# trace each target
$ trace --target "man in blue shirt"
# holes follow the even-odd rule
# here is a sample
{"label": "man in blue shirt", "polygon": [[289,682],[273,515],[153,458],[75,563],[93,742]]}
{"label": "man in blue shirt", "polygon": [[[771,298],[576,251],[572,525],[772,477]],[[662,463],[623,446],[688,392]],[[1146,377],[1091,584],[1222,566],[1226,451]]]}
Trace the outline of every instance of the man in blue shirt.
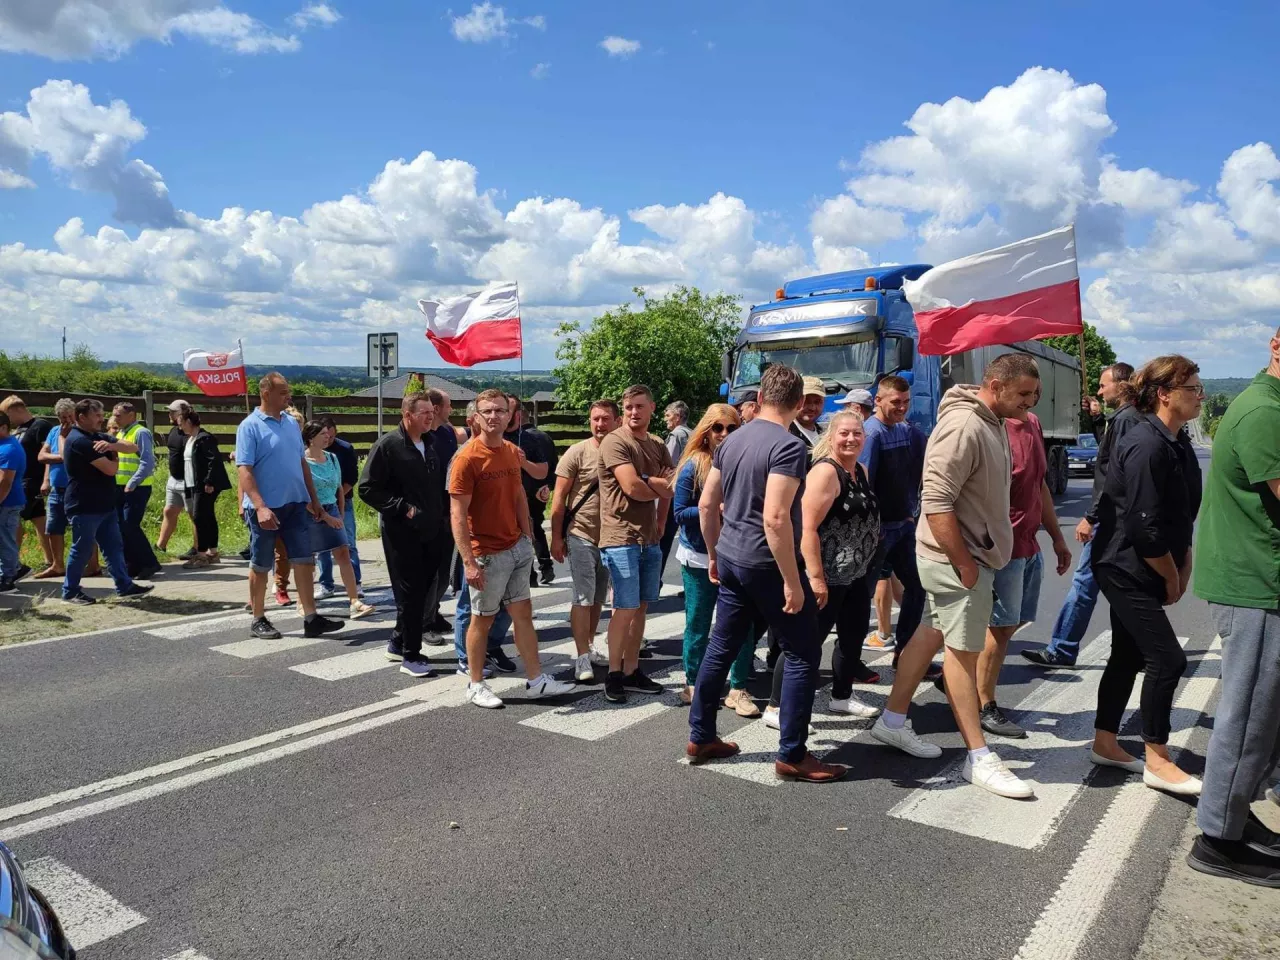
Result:
{"label": "man in blue shirt", "polygon": [[24,484],[27,464],[26,455],[19,441],[11,435],[11,423],[7,413],[0,411],[0,592],[12,592],[16,590],[15,582],[31,571],[20,564],[18,533],[21,512],[26,503]]}
{"label": "man in blue shirt", "polygon": [[[927,441],[923,433],[906,419],[911,403],[910,384],[900,376],[892,375],[880,379],[875,398],[876,415],[865,422],[866,441],[859,460],[865,469],[880,506],[881,528],[879,549],[868,570],[868,577],[879,578],[883,572],[896,575],[903,588],[894,646],[895,660],[919,626],[926,595],[917,571],[915,547],[916,524]],[[941,673],[934,667],[927,678],[933,679]]]}
{"label": "man in blue shirt", "polygon": [[342,621],[319,616],[316,612],[314,592],[314,555],[311,549],[311,523],[318,522],[323,512],[314,488],[298,423],[285,412],[291,401],[291,389],[286,379],[275,371],[264,376],[259,382],[260,406],[240,423],[236,435],[235,460],[243,493],[242,508],[250,533],[250,597],[252,609],[251,638],[279,639],[281,635],[264,614],[265,591],[273,565],[276,539],[281,538],[294,573],[299,602],[304,615],[304,636],[315,637],[342,629]]}
{"label": "man in blue shirt", "polygon": [[75,404],[76,426],[71,429],[62,445],[63,462],[68,478],[64,499],[64,509],[72,527],[72,542],[61,595],[65,602],[77,605],[91,605],[96,601],[84,593],[80,585],[82,574],[97,542],[120,597],[141,596],[153,588],[134,583],[128,574],[116,508],[119,444],[101,432],[104,418],[102,405],[98,400],[84,399]]}

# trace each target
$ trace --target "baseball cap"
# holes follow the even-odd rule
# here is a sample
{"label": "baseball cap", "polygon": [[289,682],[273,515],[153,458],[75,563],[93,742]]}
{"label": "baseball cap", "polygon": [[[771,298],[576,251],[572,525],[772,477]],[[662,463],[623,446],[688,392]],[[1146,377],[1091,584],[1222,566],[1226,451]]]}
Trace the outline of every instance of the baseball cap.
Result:
{"label": "baseball cap", "polygon": [[739,407],[748,402],[758,402],[758,391],[754,390],[750,390],[745,392],[732,401],[732,406]]}
{"label": "baseball cap", "polygon": [[815,395],[826,398],[826,391],[821,377],[811,376],[803,378],[803,387],[805,396]]}
{"label": "baseball cap", "polygon": [[873,406],[873,399],[871,394],[868,390],[861,388],[850,389],[848,394],[844,397],[835,401],[837,405],[857,405],[861,407],[869,407]]}
{"label": "baseball cap", "polygon": [[183,400],[177,399],[169,404],[167,409],[171,412],[179,412],[190,408],[190,404]]}

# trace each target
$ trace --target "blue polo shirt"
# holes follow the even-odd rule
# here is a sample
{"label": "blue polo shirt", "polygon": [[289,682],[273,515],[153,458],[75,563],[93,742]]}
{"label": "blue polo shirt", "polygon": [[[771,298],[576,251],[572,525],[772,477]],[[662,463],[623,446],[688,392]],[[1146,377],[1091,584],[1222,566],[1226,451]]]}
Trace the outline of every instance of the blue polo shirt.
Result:
{"label": "blue polo shirt", "polygon": [[0,440],[0,470],[13,471],[11,486],[0,507],[7,508],[23,507],[26,503],[24,486],[27,464],[26,455],[17,437],[9,436]]}
{"label": "blue polo shirt", "polygon": [[[272,509],[292,503],[309,503],[310,499],[302,472],[304,449],[300,428],[292,416],[284,412],[278,417],[271,417],[258,408],[240,423],[236,433],[235,464],[251,468],[263,502]],[[241,505],[246,509],[251,508],[251,502],[246,494]]]}

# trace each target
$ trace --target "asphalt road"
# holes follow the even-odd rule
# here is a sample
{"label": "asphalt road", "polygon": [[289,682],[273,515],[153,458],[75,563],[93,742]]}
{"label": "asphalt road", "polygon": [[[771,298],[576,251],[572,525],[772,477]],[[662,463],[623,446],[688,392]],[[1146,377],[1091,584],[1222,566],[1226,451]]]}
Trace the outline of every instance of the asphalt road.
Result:
{"label": "asphalt road", "polygon": [[[812,749],[854,767],[849,781],[829,786],[775,783],[770,768],[777,734],[722,711],[722,730],[745,747],[737,763],[693,768],[681,762],[688,721],[673,692],[618,707],[603,703],[598,684],[555,704],[512,701],[496,713],[463,705],[459,676],[415,683],[380,659],[388,622],[357,622],[323,641],[265,651],[246,643],[248,616],[216,617],[145,631],[137,628],[0,650],[0,833],[50,892],[87,960],[496,957],[980,958],[1120,958],[1135,951],[1190,806],[1086,761],[1097,683],[1108,646],[1106,602],[1096,610],[1079,670],[1042,674],[1015,653],[1045,640],[1070,580],[1047,575],[1039,621],[1018,634],[1001,680],[1000,703],[1034,733],[1028,741],[991,741],[994,749],[1039,784],[1037,801],[993,798],[958,779],[963,750],[945,699],[923,685],[912,713],[916,731],[945,748],[942,760],[915,760],[868,739],[869,723],[817,715]],[[1173,717],[1188,770],[1201,770],[1217,667],[1206,606],[1188,597],[1172,613],[1193,664]],[[680,681],[681,603],[670,586],[651,620],[660,655],[649,666],[674,689]],[[567,577],[536,593],[544,655],[567,667]],[[1078,518],[1089,483],[1076,480],[1058,506],[1066,527]],[[892,673],[884,664],[885,682],[859,694],[881,705]],[[300,621],[283,617],[277,625],[297,639]],[[755,683],[756,696],[767,697],[767,674]]]}

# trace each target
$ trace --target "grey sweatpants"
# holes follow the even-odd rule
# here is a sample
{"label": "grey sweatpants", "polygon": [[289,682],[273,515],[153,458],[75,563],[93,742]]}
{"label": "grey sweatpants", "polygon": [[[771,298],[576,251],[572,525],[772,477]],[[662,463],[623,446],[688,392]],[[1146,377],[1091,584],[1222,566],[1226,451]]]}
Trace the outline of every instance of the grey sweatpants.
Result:
{"label": "grey sweatpants", "polygon": [[1238,841],[1258,790],[1280,761],[1280,611],[1209,604],[1222,642],[1222,682],[1220,699],[1208,751],[1203,787],[1196,820],[1201,830],[1211,837]]}

